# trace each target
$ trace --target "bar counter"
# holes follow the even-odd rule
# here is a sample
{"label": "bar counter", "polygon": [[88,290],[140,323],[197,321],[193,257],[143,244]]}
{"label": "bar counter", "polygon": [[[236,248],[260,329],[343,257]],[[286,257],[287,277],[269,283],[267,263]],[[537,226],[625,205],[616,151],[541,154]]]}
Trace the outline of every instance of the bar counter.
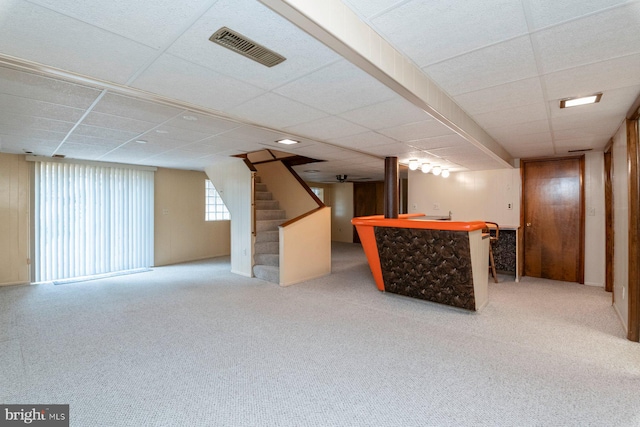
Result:
{"label": "bar counter", "polygon": [[426,220],[423,214],[404,214],[395,219],[385,218],[381,215],[353,218],[351,222],[356,228],[376,284],[380,291],[394,293],[476,311],[480,310],[488,302],[488,251],[489,239],[481,233],[486,224],[481,221],[464,222],[452,221]]}

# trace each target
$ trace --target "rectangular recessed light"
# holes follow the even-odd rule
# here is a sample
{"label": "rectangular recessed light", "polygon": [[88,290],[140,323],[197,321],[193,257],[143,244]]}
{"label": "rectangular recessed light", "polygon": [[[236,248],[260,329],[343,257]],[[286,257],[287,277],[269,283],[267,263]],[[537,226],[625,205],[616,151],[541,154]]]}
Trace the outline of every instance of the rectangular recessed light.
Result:
{"label": "rectangular recessed light", "polygon": [[598,93],[593,95],[583,97],[569,98],[564,99],[560,100],[560,108],[566,108],[583,105],[595,103],[599,102],[602,96],[602,93]]}
{"label": "rectangular recessed light", "polygon": [[276,142],[281,144],[290,145],[299,143],[300,142],[295,140],[289,139],[283,139],[281,140],[276,141]]}

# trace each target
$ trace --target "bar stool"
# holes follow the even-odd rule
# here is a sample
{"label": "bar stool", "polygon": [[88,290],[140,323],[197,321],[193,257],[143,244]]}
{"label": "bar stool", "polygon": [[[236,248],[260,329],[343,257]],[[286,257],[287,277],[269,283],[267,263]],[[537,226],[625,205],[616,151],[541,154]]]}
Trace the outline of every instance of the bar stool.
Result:
{"label": "bar stool", "polygon": [[493,250],[493,246],[497,243],[499,236],[499,227],[498,223],[485,221],[486,226],[483,230],[484,233],[489,233],[490,238],[489,247],[489,270],[492,275],[496,284],[498,280],[495,264]]}

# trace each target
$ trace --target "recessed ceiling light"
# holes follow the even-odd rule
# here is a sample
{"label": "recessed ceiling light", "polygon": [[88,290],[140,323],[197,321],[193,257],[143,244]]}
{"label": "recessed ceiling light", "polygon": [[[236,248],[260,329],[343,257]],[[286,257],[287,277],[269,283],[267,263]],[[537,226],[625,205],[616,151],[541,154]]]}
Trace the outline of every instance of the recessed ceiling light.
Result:
{"label": "recessed ceiling light", "polygon": [[299,143],[300,142],[295,140],[289,139],[281,139],[283,140],[278,140],[275,142],[286,145],[290,145]]}
{"label": "recessed ceiling light", "polygon": [[161,134],[166,134],[169,132],[166,130],[156,129],[158,130],[155,130],[156,133]]}
{"label": "recessed ceiling light", "polygon": [[317,173],[321,171],[317,170],[304,170],[304,172],[309,173]]}
{"label": "recessed ceiling light", "polygon": [[184,120],[191,121],[196,121],[198,120],[197,117],[190,115],[186,115],[182,117]]}
{"label": "recessed ceiling light", "polygon": [[560,100],[560,108],[566,108],[583,105],[595,103],[599,102],[602,96],[602,93],[598,93],[593,95],[583,97],[569,98],[564,99]]}
{"label": "recessed ceiling light", "polygon": [[145,144],[148,142],[145,140],[136,140],[137,143],[141,144]]}

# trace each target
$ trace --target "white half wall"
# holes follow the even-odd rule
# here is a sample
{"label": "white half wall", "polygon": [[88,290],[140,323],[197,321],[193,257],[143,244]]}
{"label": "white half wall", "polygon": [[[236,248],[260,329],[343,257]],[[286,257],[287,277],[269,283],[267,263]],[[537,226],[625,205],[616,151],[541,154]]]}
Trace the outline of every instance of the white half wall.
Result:
{"label": "white half wall", "polygon": [[251,172],[241,158],[229,158],[217,162],[204,170],[219,193],[230,213],[231,219],[231,240],[230,244],[231,272],[252,278],[252,234],[251,179]]}

